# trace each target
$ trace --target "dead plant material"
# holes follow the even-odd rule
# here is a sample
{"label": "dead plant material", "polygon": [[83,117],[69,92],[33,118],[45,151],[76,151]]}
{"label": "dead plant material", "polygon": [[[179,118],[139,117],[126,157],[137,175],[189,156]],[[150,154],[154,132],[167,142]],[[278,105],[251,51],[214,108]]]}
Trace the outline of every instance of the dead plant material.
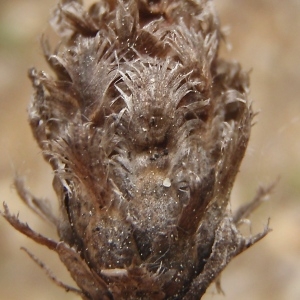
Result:
{"label": "dead plant material", "polygon": [[12,226],[32,239],[56,252],[81,290],[70,288],[56,279],[38,259],[29,254],[58,285],[91,300],[110,299],[200,299],[210,285],[233,258],[265,236],[269,231],[268,227],[258,235],[248,238],[242,236],[237,228],[238,220],[249,215],[269,190],[262,190],[250,205],[243,208],[234,217],[227,208],[233,184],[248,143],[253,115],[250,102],[248,73],[243,71],[239,64],[223,60],[218,57],[219,44],[222,37],[219,21],[211,0],[186,1],[106,0],[98,1],[86,12],[81,1],[61,0],[53,13],[51,24],[61,38],[61,43],[53,53],[47,42],[43,40],[44,54],[56,75],[51,76],[33,69],[28,72],[35,91],[29,109],[29,120],[35,138],[54,171],[53,185],[60,203],[60,216],[55,216],[47,204],[31,195],[20,179],[16,179],[17,190],[21,197],[33,210],[56,226],[60,242],[53,241],[38,234],[11,214],[6,205],[3,215]]}

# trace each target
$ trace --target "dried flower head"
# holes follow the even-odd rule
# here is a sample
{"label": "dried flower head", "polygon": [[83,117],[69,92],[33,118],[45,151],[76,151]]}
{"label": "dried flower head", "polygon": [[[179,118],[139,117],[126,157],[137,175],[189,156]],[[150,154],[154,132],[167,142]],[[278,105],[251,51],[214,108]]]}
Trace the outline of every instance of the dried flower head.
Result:
{"label": "dried flower head", "polygon": [[60,216],[56,217],[42,201],[33,197],[25,188],[21,180],[16,179],[16,187],[22,199],[39,214],[56,225],[61,242],[53,241],[38,234],[22,223],[5,208],[4,217],[16,228],[39,243],[47,246],[58,254],[78,286],[79,290],[68,287],[55,280],[67,289],[79,293],[83,299],[200,299],[210,283],[214,281],[231,259],[266,235],[269,229],[248,239],[243,237],[237,229],[239,220],[247,216],[269,190],[261,190],[257,197],[233,217],[227,209],[231,190],[248,142],[253,115],[248,98],[248,74],[242,70],[239,64],[218,59],[218,49],[222,34],[212,1],[200,0],[173,1],[169,0],[101,0],[85,11],[81,1],[61,0],[53,14],[51,24],[63,40],[53,54],[45,41],[43,45],[44,54],[55,73],[53,77],[32,68],[29,73],[34,89],[34,95],[29,108],[29,120],[34,135],[46,159],[51,165],[55,173],[53,184],[60,203]]}

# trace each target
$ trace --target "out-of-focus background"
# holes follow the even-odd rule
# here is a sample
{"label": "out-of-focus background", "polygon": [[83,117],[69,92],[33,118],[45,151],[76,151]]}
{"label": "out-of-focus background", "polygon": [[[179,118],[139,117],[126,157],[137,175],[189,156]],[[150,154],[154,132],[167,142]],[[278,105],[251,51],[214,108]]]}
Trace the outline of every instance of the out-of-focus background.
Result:
{"label": "out-of-focus background", "polygon": [[[270,216],[270,225],[273,230],[264,240],[238,257],[227,267],[222,276],[222,286],[226,296],[218,295],[213,285],[203,299],[208,300],[248,300],[283,299],[296,300],[300,298],[300,96],[300,0],[215,0],[223,26],[230,26],[230,34],[228,39],[233,49],[228,53],[223,46],[222,55],[228,58],[239,60],[246,70],[251,70],[251,96],[255,110],[260,112],[256,119],[257,123],[253,128],[251,141],[232,195],[232,210],[252,198],[259,185],[268,185],[280,177],[280,181],[270,199],[253,215],[251,224],[245,224],[244,231],[249,233],[250,229],[253,233],[263,230]],[[56,199],[51,184],[52,174],[49,166],[44,162],[32,136],[27,121],[26,109],[31,95],[31,85],[26,75],[28,67],[35,66],[39,69],[49,70],[43,59],[39,44],[39,37],[48,27],[49,10],[55,5],[56,0],[0,0],[0,202],[5,201],[13,212],[18,213],[21,220],[28,222],[32,228],[52,238],[56,238],[55,230],[42,221],[27,209],[18,198],[12,186],[13,177],[18,172],[26,177],[28,185],[37,196],[51,199],[55,207]],[[0,298],[13,300],[52,299],[78,299],[78,297],[64,291],[50,282],[42,270],[35,265],[19,247],[24,246],[45,262],[58,278],[68,283],[73,284],[63,266],[55,255],[45,248],[36,244],[11,228],[2,217],[0,219]]]}

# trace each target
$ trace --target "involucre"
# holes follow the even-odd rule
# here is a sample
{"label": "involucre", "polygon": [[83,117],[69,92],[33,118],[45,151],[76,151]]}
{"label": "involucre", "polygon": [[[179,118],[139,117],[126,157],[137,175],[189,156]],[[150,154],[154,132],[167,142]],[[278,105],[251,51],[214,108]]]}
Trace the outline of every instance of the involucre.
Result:
{"label": "involucre", "polygon": [[236,228],[240,219],[247,216],[267,192],[263,189],[249,206],[242,208],[234,217],[227,209],[231,190],[248,142],[253,114],[248,98],[248,74],[240,69],[240,65],[218,58],[219,43],[222,38],[219,22],[211,1],[205,0],[191,1],[101,0],[85,11],[81,1],[64,0],[59,3],[53,14],[51,24],[61,37],[61,43],[54,53],[50,51],[47,42],[43,42],[44,55],[54,72],[54,76],[31,69],[29,74],[33,84],[34,94],[29,109],[29,120],[35,138],[54,171],[53,183],[60,205],[60,216],[55,216],[43,202],[35,198],[25,189],[21,180],[16,179],[16,187],[21,197],[32,209],[56,225],[60,240],[56,242],[39,235],[22,223],[5,208],[4,217],[16,228],[38,242],[57,252],[78,286],[79,290],[62,285],[67,289],[79,293],[83,299],[200,299],[210,283],[214,281],[230,260],[264,236],[268,230],[249,239],[243,237]]}

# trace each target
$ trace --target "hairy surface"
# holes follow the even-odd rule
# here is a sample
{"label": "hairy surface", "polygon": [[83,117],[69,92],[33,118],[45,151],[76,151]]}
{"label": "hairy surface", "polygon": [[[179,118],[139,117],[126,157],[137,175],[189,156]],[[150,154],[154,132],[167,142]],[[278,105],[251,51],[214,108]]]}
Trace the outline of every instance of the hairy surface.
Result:
{"label": "hairy surface", "polygon": [[53,184],[60,203],[60,216],[56,217],[42,202],[32,196],[18,179],[16,186],[21,198],[38,213],[55,224],[61,241],[57,242],[42,237],[20,222],[5,209],[4,215],[13,226],[36,241],[56,251],[80,288],[77,292],[85,299],[199,299],[232,258],[262,238],[268,230],[249,239],[244,238],[237,229],[237,224],[242,217],[246,217],[257,204],[266,191],[244,210],[234,217],[226,210],[233,184],[248,143],[253,115],[248,98],[248,74],[236,63],[228,62],[218,58],[219,43],[222,37],[218,19],[210,0],[156,1],[137,0],[99,1],[85,11],[80,1],[60,1],[50,22],[62,39],[62,43],[53,54],[44,40],[43,46],[45,55],[56,76],[50,76],[32,69],[29,73],[35,92],[29,108],[29,118],[33,133],[47,160],[52,165],[55,175]]}

